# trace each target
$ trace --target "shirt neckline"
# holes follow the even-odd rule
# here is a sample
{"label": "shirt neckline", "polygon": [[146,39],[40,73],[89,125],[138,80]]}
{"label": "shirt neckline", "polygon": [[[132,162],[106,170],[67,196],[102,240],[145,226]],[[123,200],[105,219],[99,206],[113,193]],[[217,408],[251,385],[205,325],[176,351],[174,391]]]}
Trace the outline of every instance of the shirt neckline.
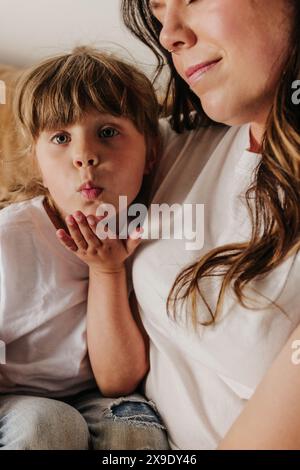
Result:
{"label": "shirt neckline", "polygon": [[249,170],[254,169],[261,160],[262,154],[260,153],[253,152],[249,150],[250,146],[250,128],[251,124],[248,123],[240,127],[237,136],[237,157],[236,166],[237,170]]}

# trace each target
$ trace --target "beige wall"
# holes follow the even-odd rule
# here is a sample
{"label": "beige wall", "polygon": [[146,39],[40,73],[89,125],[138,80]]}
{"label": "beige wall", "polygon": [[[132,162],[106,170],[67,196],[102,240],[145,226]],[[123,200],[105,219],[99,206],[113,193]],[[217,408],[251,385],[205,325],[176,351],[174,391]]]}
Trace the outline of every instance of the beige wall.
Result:
{"label": "beige wall", "polygon": [[17,66],[25,66],[42,58],[58,52],[66,51],[78,44],[91,44],[97,47],[102,47],[116,50],[123,55],[130,58],[151,75],[155,61],[154,55],[125,30],[120,17],[120,0],[0,0],[0,63],[5,63]]}

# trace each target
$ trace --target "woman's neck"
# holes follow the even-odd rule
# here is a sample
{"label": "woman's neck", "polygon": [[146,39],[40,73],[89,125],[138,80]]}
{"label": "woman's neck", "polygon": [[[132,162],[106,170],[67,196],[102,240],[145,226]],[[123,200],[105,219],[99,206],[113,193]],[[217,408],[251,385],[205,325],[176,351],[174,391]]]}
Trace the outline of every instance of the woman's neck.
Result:
{"label": "woman's neck", "polygon": [[265,127],[255,123],[250,125],[250,146],[249,151],[255,153],[261,153],[262,149],[262,144],[263,136],[265,131]]}

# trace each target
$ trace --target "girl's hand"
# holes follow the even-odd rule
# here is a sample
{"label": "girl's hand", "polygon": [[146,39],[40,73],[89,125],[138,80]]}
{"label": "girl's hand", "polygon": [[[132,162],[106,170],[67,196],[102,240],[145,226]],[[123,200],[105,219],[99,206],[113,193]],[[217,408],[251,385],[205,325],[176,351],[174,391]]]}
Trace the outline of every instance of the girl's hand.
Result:
{"label": "girl's hand", "polygon": [[[63,229],[59,229],[56,234],[61,243],[83,261],[91,268],[99,272],[106,273],[112,273],[119,272],[124,269],[124,262],[134,251],[140,243],[140,237],[143,231],[142,229],[138,229],[127,240],[113,239],[109,236],[104,240],[100,240],[95,233],[97,225],[104,217],[85,216],[82,212],[78,211],[73,214],[66,217],[66,222],[70,235]],[[107,229],[108,235],[111,235]]]}

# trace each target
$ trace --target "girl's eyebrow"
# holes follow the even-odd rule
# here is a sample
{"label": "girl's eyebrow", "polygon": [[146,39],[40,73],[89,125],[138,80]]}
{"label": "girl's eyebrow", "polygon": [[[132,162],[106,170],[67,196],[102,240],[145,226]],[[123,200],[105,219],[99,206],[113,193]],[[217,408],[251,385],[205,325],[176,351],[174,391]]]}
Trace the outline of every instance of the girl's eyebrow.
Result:
{"label": "girl's eyebrow", "polygon": [[122,116],[104,115],[100,117],[95,119],[95,123],[97,124],[101,124],[101,125],[108,122],[118,122],[123,119]]}
{"label": "girl's eyebrow", "polygon": [[116,116],[108,114],[104,114],[100,117],[95,119],[95,124],[100,126],[109,124],[112,125],[126,126],[127,122],[131,120],[130,119],[124,116]]}
{"label": "girl's eyebrow", "polygon": [[65,132],[68,127],[71,127],[68,125],[63,125],[59,124],[56,126],[46,127],[41,131],[44,132],[48,132],[46,133],[51,134],[53,132],[62,131],[60,132]]}
{"label": "girl's eyebrow", "polygon": [[52,128],[46,128],[41,131],[48,134],[50,134],[54,132],[66,132],[67,126],[56,126]]}
{"label": "girl's eyebrow", "polygon": [[[117,126],[122,127],[126,127],[126,122],[124,122],[124,118],[116,116],[110,115],[103,115],[103,117],[97,118],[95,120],[91,125],[97,127],[102,127],[106,125]],[[41,131],[47,134],[51,134],[59,132],[69,132],[69,128],[75,126],[76,126],[76,124],[80,125],[80,121],[79,123],[68,124],[64,125],[58,125],[51,128],[46,128]]]}

